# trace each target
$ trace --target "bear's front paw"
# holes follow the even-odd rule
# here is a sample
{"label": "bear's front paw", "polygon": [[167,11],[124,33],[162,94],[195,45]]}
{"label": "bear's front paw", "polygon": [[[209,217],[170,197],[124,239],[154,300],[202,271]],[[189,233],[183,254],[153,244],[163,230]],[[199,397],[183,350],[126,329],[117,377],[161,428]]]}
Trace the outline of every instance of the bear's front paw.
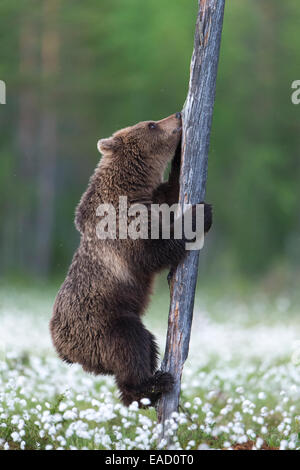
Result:
{"label": "bear's front paw", "polygon": [[201,204],[202,205],[204,205],[204,231],[205,235],[210,229],[212,224],[212,205],[202,201],[192,206],[192,229],[194,233],[197,229],[197,206]]}
{"label": "bear's front paw", "polygon": [[210,229],[212,225],[212,218],[213,220],[212,211],[212,205],[210,204],[204,203],[204,232],[207,233]]}

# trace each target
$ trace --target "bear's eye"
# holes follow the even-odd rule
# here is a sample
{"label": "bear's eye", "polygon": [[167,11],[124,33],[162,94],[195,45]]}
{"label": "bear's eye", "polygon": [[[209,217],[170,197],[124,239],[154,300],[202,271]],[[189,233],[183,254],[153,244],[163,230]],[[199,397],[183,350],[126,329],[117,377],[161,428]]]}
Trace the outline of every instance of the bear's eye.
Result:
{"label": "bear's eye", "polygon": [[156,123],[152,122],[148,124],[149,129],[156,129],[157,126]]}

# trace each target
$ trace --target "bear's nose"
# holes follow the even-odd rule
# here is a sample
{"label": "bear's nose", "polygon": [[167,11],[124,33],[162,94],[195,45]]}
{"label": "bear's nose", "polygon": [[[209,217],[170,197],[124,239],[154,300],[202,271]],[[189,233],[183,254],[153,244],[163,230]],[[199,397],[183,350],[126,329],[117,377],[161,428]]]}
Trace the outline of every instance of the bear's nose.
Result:
{"label": "bear's nose", "polygon": [[177,112],[175,116],[177,119],[181,119],[182,115],[181,117],[181,112]]}

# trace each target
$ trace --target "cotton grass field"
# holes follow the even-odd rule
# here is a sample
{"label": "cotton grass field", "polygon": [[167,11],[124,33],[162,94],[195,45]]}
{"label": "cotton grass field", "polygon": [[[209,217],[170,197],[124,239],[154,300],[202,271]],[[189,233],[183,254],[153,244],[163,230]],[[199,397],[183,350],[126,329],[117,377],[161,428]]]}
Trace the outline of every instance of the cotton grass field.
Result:
{"label": "cotton grass field", "polygon": [[[300,449],[300,319],[296,307],[283,295],[276,296],[271,300],[260,294],[253,295],[245,302],[230,299],[230,292],[222,297],[200,292],[196,303],[189,359],[184,369],[180,412],[173,417],[168,430],[173,437],[172,449]],[[110,449],[114,450],[163,449],[166,443],[158,441],[159,432],[154,409],[140,410],[135,402],[128,409],[120,404],[113,378],[88,375],[75,365],[69,366],[57,359],[49,339],[48,324],[56,289],[1,286],[0,294],[0,449],[34,449],[41,450]],[[145,320],[157,336],[163,353],[167,323],[167,310],[168,294],[157,291]]]}

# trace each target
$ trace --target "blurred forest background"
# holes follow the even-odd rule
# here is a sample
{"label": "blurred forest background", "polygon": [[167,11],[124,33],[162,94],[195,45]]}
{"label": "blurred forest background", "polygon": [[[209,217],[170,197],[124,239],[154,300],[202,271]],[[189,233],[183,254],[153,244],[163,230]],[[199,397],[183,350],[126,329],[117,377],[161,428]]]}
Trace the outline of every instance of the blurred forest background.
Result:
{"label": "blurred forest background", "polygon": [[[1,219],[0,250],[0,273],[3,278],[43,278],[48,280],[63,278],[79,239],[73,221],[75,208],[99,159],[96,144],[98,139],[112,134],[115,130],[142,120],[158,120],[181,109],[186,97],[198,1],[118,0],[0,0],[0,79],[7,83],[7,105],[0,105],[0,215]],[[291,103],[291,83],[299,77],[299,46],[300,2],[293,0],[227,0],[223,31],[209,162],[208,186],[206,200],[214,205],[214,226],[201,259],[201,268],[208,278],[219,279],[237,277],[273,283],[274,289],[282,284],[299,283],[300,243],[300,174],[299,141],[300,106]]]}

